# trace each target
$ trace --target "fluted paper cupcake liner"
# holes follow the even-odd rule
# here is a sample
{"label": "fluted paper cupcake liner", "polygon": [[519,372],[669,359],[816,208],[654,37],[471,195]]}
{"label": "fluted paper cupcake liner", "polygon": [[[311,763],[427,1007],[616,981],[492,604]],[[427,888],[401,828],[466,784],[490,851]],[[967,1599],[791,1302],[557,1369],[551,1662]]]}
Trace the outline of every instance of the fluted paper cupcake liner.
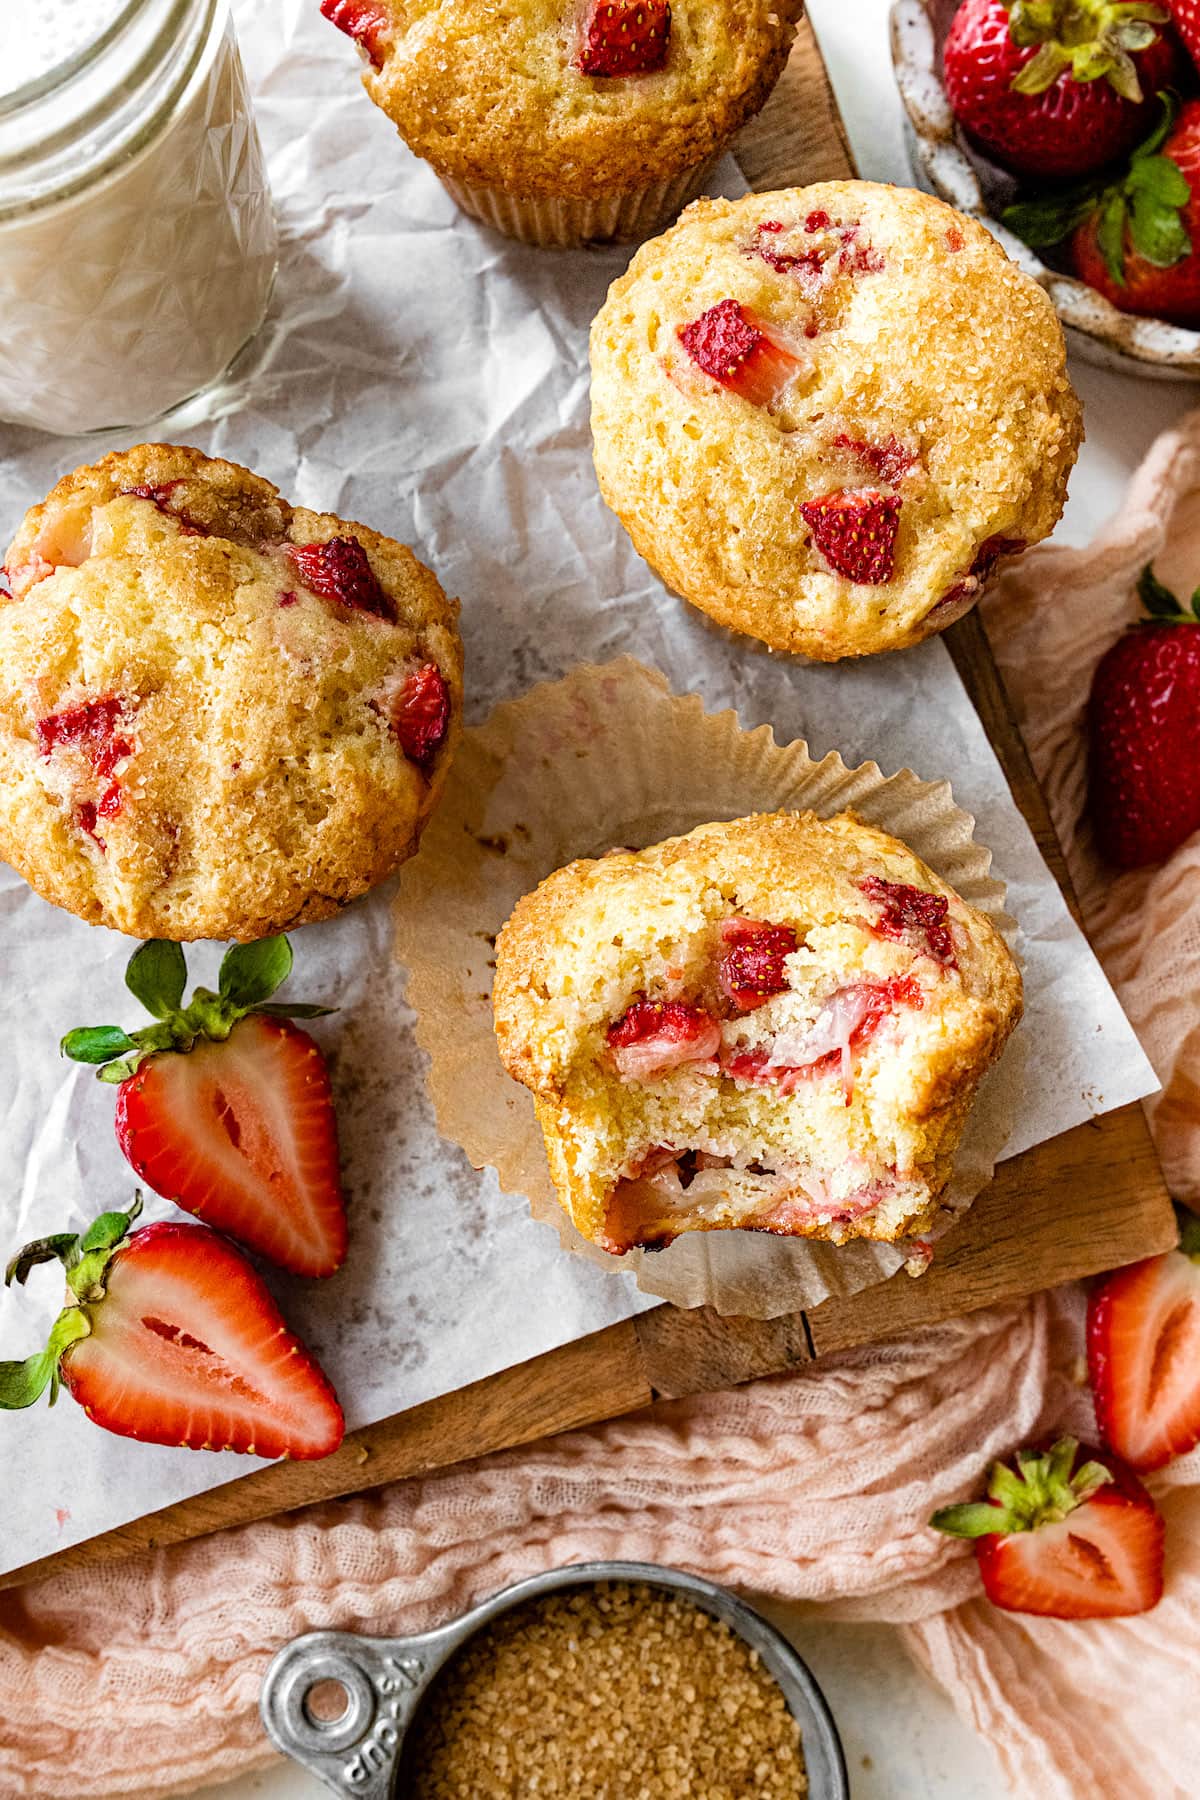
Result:
{"label": "fluted paper cupcake liner", "polygon": [[444,175],[439,178],[461,210],[508,236],[530,245],[547,248],[569,248],[591,243],[642,241],[673,220],[680,210],[703,190],[714,163],[710,160],[675,177],[620,194],[598,198],[519,196],[502,189],[469,185]]}
{"label": "fluted paper cupcake liner", "polygon": [[[907,769],[886,777],[874,762],[850,769],[835,752],[814,762],[803,743],[777,744],[769,725],[745,732],[732,711],[708,714],[698,696],[674,696],[663,677],[628,657],[600,666],[585,666],[496,708],[484,724],[466,732],[420,854],[402,872],[396,905],[397,953],[407,966],[418,1039],[430,1058],[429,1084],[439,1128],[479,1168],[494,1167],[504,1191],[527,1197],[534,1219],[555,1225],[565,1249],[612,1270],[630,1270],[643,1290],[682,1306],[767,1318],[859,1291],[916,1264],[912,1244],[830,1243],[735,1231],[686,1233],[664,1251],[608,1255],[578,1234],[556,1197],[531,1096],[502,1068],[494,1036],[491,1002],[494,939],[520,897],[556,868],[576,858],[600,855],[615,845],[643,847],[710,821],[787,809],[830,815],[849,808],[903,840],[968,902],[991,916],[1012,945],[1016,927],[1004,912],[1005,889],[991,873],[991,854],[973,838],[974,819],[955,804],[947,781],[925,781]],[[1022,1061],[1019,1031],[996,1069],[985,1079],[970,1118],[934,1237],[962,1213],[990,1179],[1016,1113]]]}

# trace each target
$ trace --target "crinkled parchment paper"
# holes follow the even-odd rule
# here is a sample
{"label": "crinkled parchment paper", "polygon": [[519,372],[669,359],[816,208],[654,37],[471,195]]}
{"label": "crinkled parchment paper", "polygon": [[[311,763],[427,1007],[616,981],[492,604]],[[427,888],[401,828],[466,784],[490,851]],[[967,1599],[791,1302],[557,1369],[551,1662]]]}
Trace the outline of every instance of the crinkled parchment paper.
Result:
{"label": "crinkled parchment paper", "polygon": [[[598,499],[588,451],[586,327],[629,252],[558,254],[525,250],[458,216],[435,175],[413,159],[360,89],[356,56],[310,0],[234,4],[282,221],[282,262],[270,321],[203,424],[190,415],[78,442],[0,429],[0,542],[65,469],[148,435],[186,441],[260,469],[296,503],[363,520],[416,546],[463,602],[471,718],[574,665],[629,651],[714,710],[734,706],[747,729],[770,721],[779,740],[952,782],[956,801],[973,815],[1023,929],[1031,1070],[1010,1153],[1151,1090],[1154,1078],[1012,802],[992,751],[941,644],[849,668],[806,668],[721,633],[661,589]],[[298,933],[292,990],[341,1007],[317,1031],[333,1052],[354,1225],[350,1262],[329,1285],[276,1284],[290,1320],[322,1357],[356,1426],[420,1402],[648,1306],[632,1282],[573,1257],[436,1131],[393,942],[387,889],[334,922]],[[111,1093],[56,1055],[57,1038],[72,1024],[134,1018],[121,979],[130,944],[50,909],[5,870],[0,873],[0,1236],[5,1246],[70,1225],[129,1195],[133,1181],[112,1137]],[[0,1560],[8,1568],[246,1472],[253,1462],[131,1444],[96,1429],[65,1396],[57,1408],[0,1418],[5,1524]],[[61,1298],[53,1273],[41,1269],[25,1289],[0,1295],[0,1356],[24,1353],[42,1340]],[[198,976],[211,980],[217,952],[193,958]]]}

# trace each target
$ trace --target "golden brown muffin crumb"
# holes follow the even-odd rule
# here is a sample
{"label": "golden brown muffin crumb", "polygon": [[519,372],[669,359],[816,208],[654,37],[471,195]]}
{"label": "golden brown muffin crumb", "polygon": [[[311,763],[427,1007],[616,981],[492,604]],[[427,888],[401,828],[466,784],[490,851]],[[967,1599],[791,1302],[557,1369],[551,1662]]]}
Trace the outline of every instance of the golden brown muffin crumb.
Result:
{"label": "golden brown muffin crumb", "polygon": [[1059,518],[1081,436],[1081,410],[1068,378],[1062,332],[1046,294],[1014,265],[983,226],[922,193],[860,182],[834,183],[691,205],[672,229],[643,246],[611,291],[591,330],[592,426],[600,487],[639,551],[673,589],[715,619],[779,649],[828,660],[904,647],[946,627],[974,604],[996,563],[1047,537]]}
{"label": "golden brown muffin crumb", "polygon": [[444,780],[461,712],[461,652],[456,605],[409,549],[363,526],[290,506],[270,483],[237,465],[186,448],[148,443],[76,470],[27,514],[6,555],[12,598],[0,601],[0,853],[47,899],[87,919],[139,937],[251,939],[332,914],[381,880],[413,852]]}
{"label": "golden brown muffin crumb", "polygon": [[812,814],[779,813],[708,825],[646,849],[568,864],[520,901],[497,940],[494,1010],[500,1054],[510,1074],[532,1091],[556,1188],[579,1232],[611,1252],[666,1245],[684,1231],[744,1229],[843,1242],[856,1236],[891,1242],[929,1228],[944,1193],[975,1090],[1021,1015],[1021,977],[999,931],[896,839],[845,813],[824,822]]}

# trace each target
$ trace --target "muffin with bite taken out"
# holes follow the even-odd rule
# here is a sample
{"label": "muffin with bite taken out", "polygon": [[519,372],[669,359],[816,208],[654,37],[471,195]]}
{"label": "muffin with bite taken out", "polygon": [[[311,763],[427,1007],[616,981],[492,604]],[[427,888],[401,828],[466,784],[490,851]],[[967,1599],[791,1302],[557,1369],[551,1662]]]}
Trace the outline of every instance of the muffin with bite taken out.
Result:
{"label": "muffin with bite taken out", "polygon": [[47,899],[85,919],[143,938],[256,938],[329,916],[380,881],[413,853],[441,789],[461,716],[462,660],[456,605],[408,548],[364,526],[289,505],[270,482],[237,465],[181,446],[144,444],[74,471],[26,515],[6,555],[9,598],[0,598],[0,853]]}
{"label": "muffin with bite taken out", "polygon": [[641,553],[669,586],[718,622],[778,649],[826,661],[902,648],[941,630],[974,605],[996,565],[1049,535],[1060,515],[1081,436],[1081,410],[1067,375],[1063,333],[1046,294],[1019,270],[982,226],[923,193],[854,181],[693,204],[672,229],[641,248],[613,287],[591,330],[592,426],[599,487]]}
{"label": "muffin with bite taken out", "polygon": [[823,821],[812,814],[778,813],[707,825],[646,849],[568,864],[520,901],[497,941],[493,1011],[504,1066],[533,1093],[556,1189],[579,1232],[611,1253],[664,1246],[684,1232],[744,1230],[844,1242],[852,1238],[896,1241],[928,1228],[951,1178],[955,1155],[977,1086],[1021,1016],[1021,979],[1000,932],[896,839],[847,814]]}
{"label": "muffin with bite taken out", "polygon": [[537,245],[564,246],[599,240],[635,240],[657,229],[700,189],[712,161],[746,121],[763,105],[786,62],[802,0],[524,0],[520,6],[497,7],[492,0],[322,0],[321,11],[359,44],[364,60],[364,87],[416,154],[429,162],[462,209],[512,237]]}

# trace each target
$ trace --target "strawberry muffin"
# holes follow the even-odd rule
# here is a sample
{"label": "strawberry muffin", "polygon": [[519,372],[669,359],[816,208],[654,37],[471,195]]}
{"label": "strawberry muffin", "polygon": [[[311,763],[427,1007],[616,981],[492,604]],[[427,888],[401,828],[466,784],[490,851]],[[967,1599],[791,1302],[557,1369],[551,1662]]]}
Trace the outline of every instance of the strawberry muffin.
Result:
{"label": "strawberry muffin", "polygon": [[742,199],[697,201],[667,233],[641,248],[595,320],[591,336],[593,436],[600,488],[640,552],[671,587],[714,619],[779,649],[825,661],[901,648],[942,629],[973,606],[994,566],[1050,534],[1060,515],[1081,436],[1081,409],[1067,376],[1063,334],[1046,294],[1014,265],[982,226],[922,193],[860,182],[836,182]]}
{"label": "strawberry muffin", "polygon": [[847,814],[823,822],[813,814],[777,813],[712,824],[638,852],[621,852],[561,868],[521,901],[497,941],[494,1004],[499,1051],[509,1072],[533,1093],[555,1185],[579,1232],[612,1253],[665,1246],[683,1232],[738,1229],[843,1242],[857,1237],[892,1241],[929,1227],[944,1191],[974,1092],[1021,1015],[1021,977],[995,925],[965,903],[902,843]]}
{"label": "strawberry muffin", "polygon": [[169,445],[142,445],[74,471],[26,515],[7,553],[8,598],[0,598],[0,852],[45,898],[89,920],[141,938],[255,938],[329,916],[385,877],[412,853],[442,785],[461,712],[461,656],[456,606],[408,548],[362,526],[288,505],[269,482],[237,465]]}
{"label": "strawberry muffin", "polygon": [[698,191],[716,154],[764,103],[786,62],[802,0],[528,0],[498,9],[493,0],[322,0],[321,12],[358,42],[365,60],[364,86],[417,155],[429,161],[461,208],[511,236],[546,247],[645,237]]}

